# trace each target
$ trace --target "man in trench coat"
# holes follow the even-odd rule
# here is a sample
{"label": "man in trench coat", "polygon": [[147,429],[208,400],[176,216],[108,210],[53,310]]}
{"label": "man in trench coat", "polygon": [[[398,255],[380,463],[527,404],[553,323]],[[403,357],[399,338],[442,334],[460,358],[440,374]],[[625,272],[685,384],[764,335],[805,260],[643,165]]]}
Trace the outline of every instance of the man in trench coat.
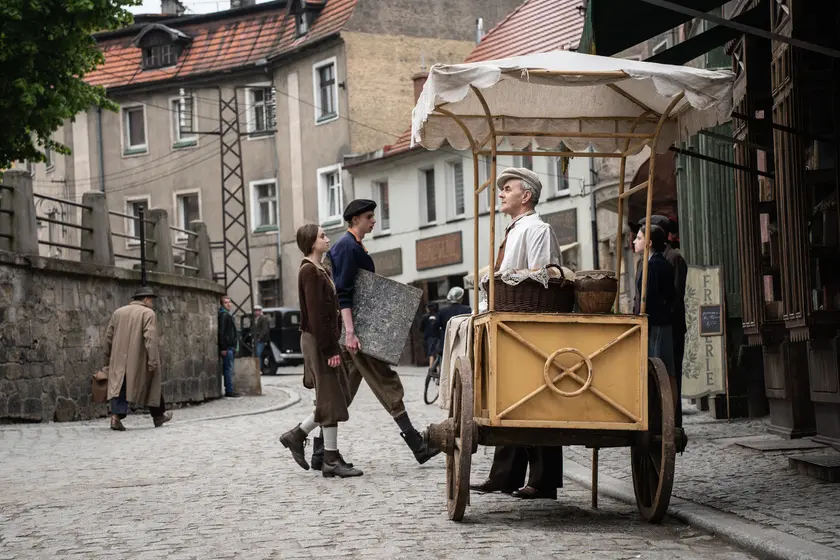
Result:
{"label": "man in trench coat", "polygon": [[156,428],[172,419],[172,412],[166,413],[162,392],[158,334],[156,328],[156,317],[153,306],[156,295],[150,288],[142,287],[135,292],[133,301],[114,312],[107,328],[105,344],[105,360],[108,367],[108,396],[111,408],[111,429],[118,431],[126,430],[121,421],[128,413],[128,403],[148,407]]}

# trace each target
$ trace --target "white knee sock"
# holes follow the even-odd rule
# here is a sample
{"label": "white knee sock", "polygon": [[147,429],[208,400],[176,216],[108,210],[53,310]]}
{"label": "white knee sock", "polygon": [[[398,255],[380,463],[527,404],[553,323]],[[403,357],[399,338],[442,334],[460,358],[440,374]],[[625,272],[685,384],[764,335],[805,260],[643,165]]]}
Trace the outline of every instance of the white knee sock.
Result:
{"label": "white knee sock", "polygon": [[322,428],[324,436],[324,449],[331,451],[337,451],[337,426],[330,427],[324,427]]}
{"label": "white knee sock", "polygon": [[314,412],[301,422],[300,427],[307,435],[319,425],[315,422],[314,416]]}

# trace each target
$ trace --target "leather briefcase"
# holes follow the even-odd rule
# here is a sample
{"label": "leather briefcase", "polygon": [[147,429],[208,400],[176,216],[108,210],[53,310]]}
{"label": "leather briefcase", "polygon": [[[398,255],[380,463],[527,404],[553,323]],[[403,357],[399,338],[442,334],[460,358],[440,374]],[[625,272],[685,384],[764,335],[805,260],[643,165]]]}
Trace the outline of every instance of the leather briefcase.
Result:
{"label": "leather briefcase", "polygon": [[108,372],[106,367],[93,374],[91,381],[91,389],[93,401],[97,403],[104,403],[107,401],[108,383]]}

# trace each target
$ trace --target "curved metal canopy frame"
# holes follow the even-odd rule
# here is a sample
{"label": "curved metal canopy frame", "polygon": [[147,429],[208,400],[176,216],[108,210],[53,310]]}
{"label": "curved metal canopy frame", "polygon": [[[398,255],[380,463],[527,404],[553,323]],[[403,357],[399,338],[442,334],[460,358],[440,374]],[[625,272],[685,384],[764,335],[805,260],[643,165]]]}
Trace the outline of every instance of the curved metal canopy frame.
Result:
{"label": "curved metal canopy frame", "polygon": [[[494,115],[481,91],[474,86],[469,86],[483,108],[484,115],[458,115],[444,108],[446,104],[437,105],[432,114],[453,120],[463,131],[469,143],[473,158],[473,176],[474,180],[473,197],[474,209],[478,209],[480,193],[496,183],[498,155],[552,157],[620,158],[617,245],[621,247],[623,227],[624,205],[631,195],[640,190],[646,189],[646,223],[650,223],[652,208],[652,179],[654,175],[656,159],[656,145],[663,127],[680,101],[684,98],[684,92],[675,96],[665,111],[660,115],[613,84],[609,83],[604,85],[638,105],[642,112],[634,119],[630,132],[589,132],[541,132],[497,130],[494,120],[504,119],[505,115]],[[556,137],[625,140],[623,152],[591,152],[526,150],[522,151],[498,150],[498,140],[507,136]],[[625,191],[626,158],[630,155],[630,143],[634,140],[643,140],[643,146],[651,147],[649,179]],[[563,72],[539,70],[530,70],[529,75],[537,77],[556,77],[608,79],[628,76],[623,72]],[[643,262],[640,313],[645,314],[646,305],[650,228],[645,228],[645,248]],[[475,139],[462,118],[481,117],[486,119],[490,134],[481,141]],[[473,212],[474,235],[473,268],[475,286],[479,287],[479,213]],[[495,259],[495,204],[489,204],[489,262],[491,269]],[[479,184],[479,160],[481,156],[491,156],[491,172],[487,180]],[[495,305],[495,274],[489,274],[488,310],[493,313]],[[636,133],[636,129],[641,122],[654,119],[657,123],[653,133]],[[622,260],[618,258],[615,275],[620,278]],[[616,310],[620,294],[616,293]],[[478,313],[476,304],[472,314]]]}

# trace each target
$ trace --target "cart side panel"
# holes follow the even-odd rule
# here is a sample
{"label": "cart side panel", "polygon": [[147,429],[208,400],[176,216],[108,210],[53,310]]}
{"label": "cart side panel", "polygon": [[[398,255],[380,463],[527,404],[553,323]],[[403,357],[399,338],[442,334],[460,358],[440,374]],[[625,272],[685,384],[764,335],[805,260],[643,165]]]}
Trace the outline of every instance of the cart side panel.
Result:
{"label": "cart side panel", "polygon": [[[643,319],[631,316],[549,315],[506,314],[494,317],[491,323],[492,352],[489,371],[489,383],[495,390],[490,391],[489,408],[489,424],[499,426],[559,427],[593,429],[647,430],[647,392],[647,328]],[[547,357],[560,348],[574,348],[589,357],[623,335],[622,339],[593,358],[593,380],[590,388],[575,396],[562,396],[546,387],[543,372]],[[583,360],[570,352],[556,356],[555,363],[568,369]],[[581,389],[582,382],[566,377],[555,384],[558,389],[570,393]],[[574,373],[583,381],[588,377],[587,369],[585,365]],[[541,387],[545,387],[540,393],[525,401],[527,396]],[[554,367],[549,376],[554,379],[562,371]]]}

